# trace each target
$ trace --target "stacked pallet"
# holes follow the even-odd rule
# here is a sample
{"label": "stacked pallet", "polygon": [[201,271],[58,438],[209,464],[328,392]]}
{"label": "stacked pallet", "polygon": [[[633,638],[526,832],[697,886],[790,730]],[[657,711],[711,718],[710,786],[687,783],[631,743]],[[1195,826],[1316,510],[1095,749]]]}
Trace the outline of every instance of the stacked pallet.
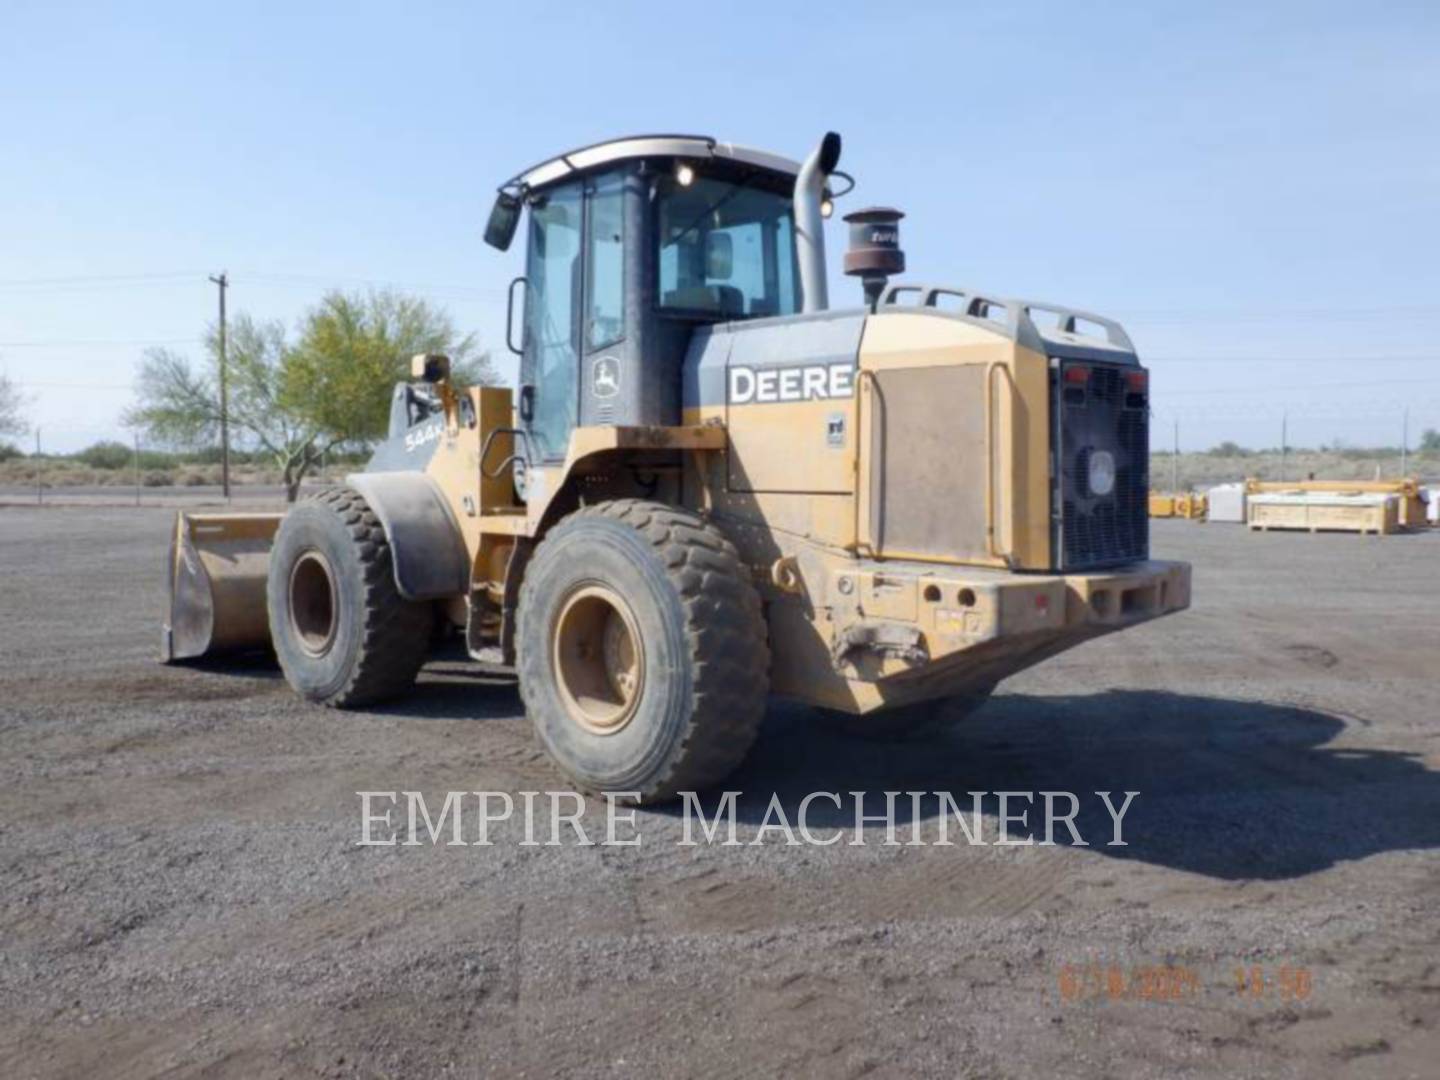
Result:
{"label": "stacked pallet", "polygon": [[1293,491],[1249,494],[1246,501],[1248,524],[1251,530],[1289,529],[1311,531],[1344,531],[1382,535],[1395,532],[1399,526],[1398,497],[1390,494],[1358,492]]}
{"label": "stacked pallet", "polygon": [[[1320,509],[1304,516],[1316,521],[1335,521],[1336,524],[1320,524],[1319,528],[1335,528],[1339,530],[1392,533],[1399,528],[1426,528],[1426,504],[1420,493],[1420,481],[1406,477],[1399,480],[1304,480],[1289,482],[1246,481],[1246,504],[1254,503],[1255,498],[1277,495],[1288,497],[1305,497],[1306,504]],[[1299,517],[1295,511],[1261,511],[1260,516],[1275,521]],[[1389,528],[1384,528],[1384,519],[1390,511],[1386,507],[1390,507],[1395,519]],[[1272,523],[1272,528],[1309,528],[1309,526],[1284,526]],[[1346,526],[1345,521],[1365,524],[1364,528]],[[1247,520],[1254,525],[1254,514],[1247,511]],[[1336,514],[1326,514],[1325,507],[1332,507]]]}

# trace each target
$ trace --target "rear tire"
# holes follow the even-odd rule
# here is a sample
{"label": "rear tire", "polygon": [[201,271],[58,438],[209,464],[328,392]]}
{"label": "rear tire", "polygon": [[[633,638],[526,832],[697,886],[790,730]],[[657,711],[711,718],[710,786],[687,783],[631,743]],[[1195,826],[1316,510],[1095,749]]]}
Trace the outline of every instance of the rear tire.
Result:
{"label": "rear tire", "polygon": [[823,722],[854,738],[875,742],[896,742],[919,741],[935,737],[959,725],[988,701],[995,688],[987,687],[961,695],[903,705],[870,714],[858,715],[826,710]]}
{"label": "rear tire", "polygon": [[636,793],[629,801],[657,802],[717,784],[740,763],[756,737],[768,696],[769,652],[759,596],[745,576],[735,549],[714,527],[692,511],[629,498],[578,510],[547,533],[526,570],[518,611],[517,644],[520,691],[539,738],[562,770],[581,786],[593,790]]}
{"label": "rear tire", "polygon": [[306,699],[335,707],[358,707],[396,697],[410,688],[427,654],[432,635],[432,605],[404,600],[396,587],[390,549],[384,530],[363,497],[351,488],[339,488],[325,491],[289,510],[276,535],[268,572],[267,595],[271,635],[277,657],[290,685]]}

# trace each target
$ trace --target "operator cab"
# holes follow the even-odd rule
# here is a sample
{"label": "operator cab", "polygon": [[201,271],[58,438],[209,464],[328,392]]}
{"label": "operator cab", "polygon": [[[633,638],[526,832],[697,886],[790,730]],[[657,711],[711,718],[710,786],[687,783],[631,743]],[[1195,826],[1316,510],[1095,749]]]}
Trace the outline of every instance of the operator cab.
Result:
{"label": "operator cab", "polygon": [[[527,434],[532,465],[563,461],[575,425],[677,424],[680,416],[681,368],[689,340],[697,325],[791,315],[802,309],[795,215],[796,177],[802,166],[785,158],[696,136],[645,136],[619,140],[570,152],[529,169],[502,186],[486,231],[486,242],[505,251],[518,230],[522,208],[529,207],[525,274],[512,282],[507,343],[520,357],[519,422]],[[516,310],[517,292],[523,295],[523,315]]]}

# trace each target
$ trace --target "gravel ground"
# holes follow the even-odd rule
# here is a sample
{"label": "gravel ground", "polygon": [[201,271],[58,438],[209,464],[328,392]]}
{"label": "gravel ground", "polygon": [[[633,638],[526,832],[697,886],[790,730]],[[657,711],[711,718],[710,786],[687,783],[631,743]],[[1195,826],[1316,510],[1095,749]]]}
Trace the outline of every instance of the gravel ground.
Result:
{"label": "gravel ground", "polygon": [[[771,830],[760,846],[684,845],[678,810],[638,812],[639,847],[523,846],[516,822],[496,826],[493,846],[359,847],[360,790],[520,791],[564,788],[534,745],[512,685],[447,661],[429,667],[412,699],[394,708],[345,715],[302,706],[268,665],[165,668],[156,664],[168,514],[161,509],[0,508],[0,1076],[53,1076],[810,1075],[1433,1076],[1440,1051],[1440,600],[1440,536],[1248,535],[1242,528],[1157,521],[1155,551],[1195,563],[1195,608],[1163,622],[1091,643],[1012,680],[965,726],[933,742],[881,749],[835,736],[806,710],[777,705],[738,776],[740,839],[755,838],[772,795],[793,820],[807,791],[872,791],[868,814],[892,791],[1075,791],[1083,797],[1077,827],[1090,846],[884,846],[884,825],[867,827],[863,846],[789,847]],[[1140,791],[1125,820],[1126,847],[1109,847],[1110,819],[1092,792]],[[934,803],[910,815],[898,838],[936,839]],[[809,816],[815,831],[850,819],[822,801]],[[1163,995],[1138,976],[1163,967],[1176,980]],[[994,803],[985,804],[987,838],[1002,836]],[[586,826],[603,833],[603,804],[591,803]],[[1236,968],[1263,981],[1239,994]]]}

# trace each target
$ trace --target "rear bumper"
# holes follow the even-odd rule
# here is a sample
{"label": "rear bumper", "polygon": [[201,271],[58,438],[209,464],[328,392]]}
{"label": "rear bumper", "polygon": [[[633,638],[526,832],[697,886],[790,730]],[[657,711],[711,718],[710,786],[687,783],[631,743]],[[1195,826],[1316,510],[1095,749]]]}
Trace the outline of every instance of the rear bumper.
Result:
{"label": "rear bumper", "polygon": [[1152,560],[1106,571],[1072,574],[1033,574],[916,563],[864,562],[833,572],[829,592],[835,671],[848,683],[846,709],[859,712],[986,688],[1013,674],[1094,637],[1121,630],[1189,607],[1191,571],[1188,563]]}
{"label": "rear bumper", "polygon": [[1190,604],[1191,569],[1189,563],[1153,560],[1109,572],[1065,575],[1067,625],[1115,628],[1188,608]]}
{"label": "rear bumper", "polygon": [[834,570],[828,596],[839,625],[858,620],[896,621],[914,624],[926,638],[927,651],[933,657],[954,651],[957,646],[1022,634],[1069,631],[1106,632],[1189,607],[1191,572],[1188,563],[1152,560],[1111,570],[1066,574],[1038,574],[904,562],[863,562]]}

